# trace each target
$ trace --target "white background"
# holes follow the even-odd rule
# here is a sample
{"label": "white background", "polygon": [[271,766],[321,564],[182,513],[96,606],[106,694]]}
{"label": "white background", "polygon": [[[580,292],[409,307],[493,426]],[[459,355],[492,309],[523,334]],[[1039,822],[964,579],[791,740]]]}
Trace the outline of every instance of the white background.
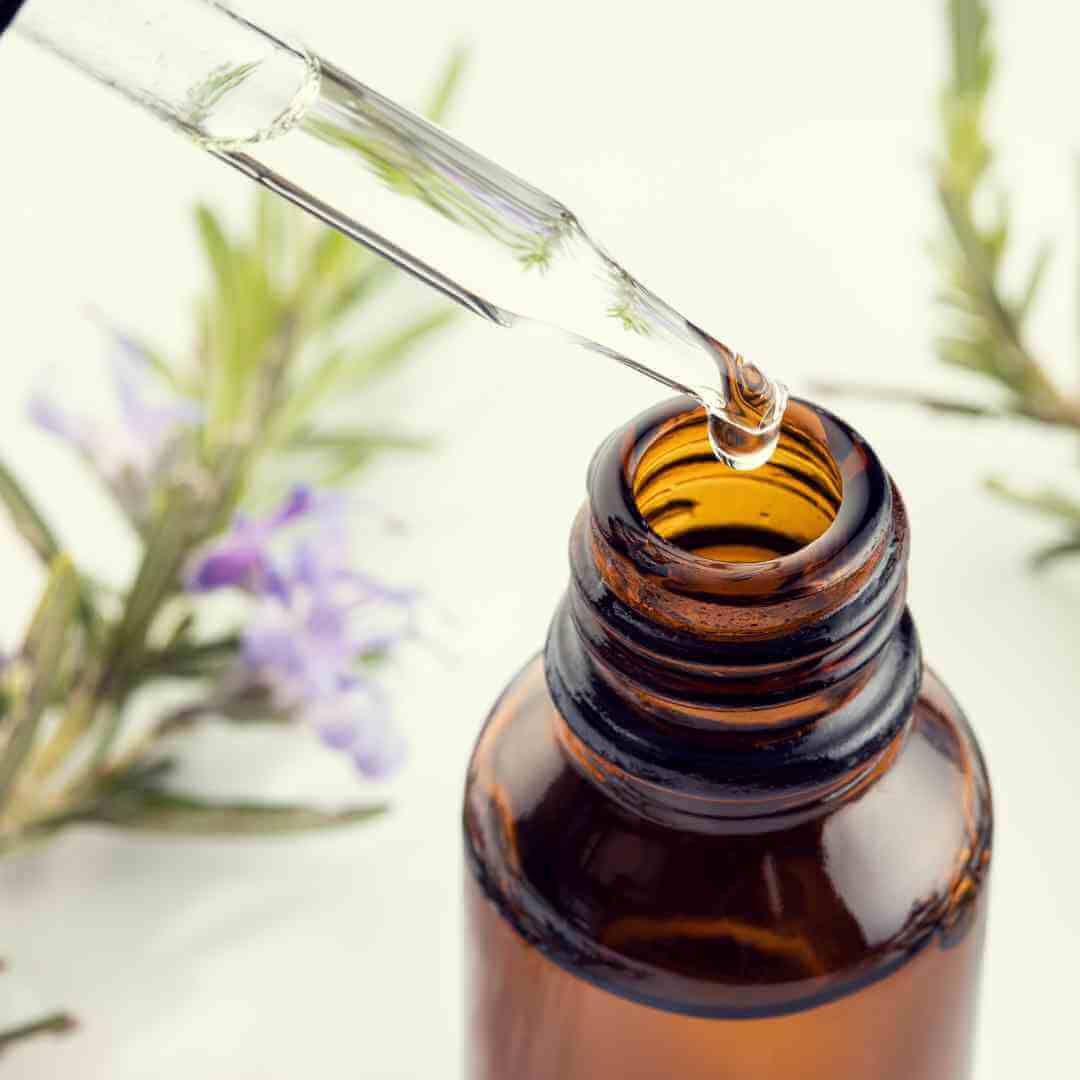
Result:
{"label": "white background", "polygon": [[[375,571],[422,586],[447,618],[441,635],[450,659],[411,657],[394,689],[414,749],[390,818],[368,829],[294,841],[168,842],[84,831],[0,870],[0,953],[14,965],[0,980],[0,1023],[62,1004],[79,1011],[84,1029],[70,1041],[46,1041],[3,1059],[7,1078],[456,1078],[461,1047],[459,794],[470,742],[503,682],[540,643],[565,578],[565,541],[590,454],[604,435],[657,397],[651,384],[583,353],[544,349],[464,319],[400,381],[355,406],[357,417],[391,415],[443,439],[439,453],[378,468],[367,487],[371,500],[409,522],[405,538],[366,540],[361,556]],[[933,276],[923,246],[937,225],[927,172],[943,53],[942,3],[628,2],[386,4],[247,0],[269,25],[292,25],[315,47],[393,97],[414,103],[454,39],[473,43],[473,63],[452,129],[575,208],[598,237],[655,290],[800,390],[814,377],[897,381],[945,390],[964,385],[931,358]],[[1066,482],[1076,478],[1075,441],[1022,426],[944,420],[890,405],[831,401],[871,439],[907,497],[914,536],[910,597],[927,654],[967,707],[991,762],[999,818],[991,929],[980,1038],[979,1079],[1066,1075],[1074,1058],[1073,1013],[1080,913],[1074,827],[1080,807],[1075,760],[1080,748],[1080,565],[1032,577],[1023,557],[1055,528],[996,502],[979,488],[985,474]],[[201,269],[186,209],[197,195],[239,209],[248,197],[246,183],[124,103],[10,36],[0,46],[0,306],[0,452],[35,484],[81,560],[114,577],[128,570],[132,545],[75,463],[24,422],[23,396],[41,365],[70,363],[78,388],[101,346],[79,309],[88,302],[162,341],[183,341]],[[1076,375],[1072,277],[1079,19],[1070,4],[999,1],[1003,80],[993,115],[1024,251],[1049,234],[1059,249],[1033,335],[1064,379]],[[333,796],[358,793],[346,770],[299,734],[292,741],[207,739],[192,750],[187,780],[214,792]],[[0,635],[10,645],[38,586],[34,564],[2,533]],[[417,285],[402,285],[402,304],[426,302]]]}

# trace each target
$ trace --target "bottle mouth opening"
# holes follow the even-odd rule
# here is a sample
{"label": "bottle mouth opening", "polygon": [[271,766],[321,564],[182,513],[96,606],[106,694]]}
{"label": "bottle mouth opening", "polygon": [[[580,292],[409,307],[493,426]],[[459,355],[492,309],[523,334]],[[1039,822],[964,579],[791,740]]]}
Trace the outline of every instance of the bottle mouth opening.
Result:
{"label": "bottle mouth opening", "polygon": [[832,592],[842,579],[868,572],[869,561],[892,527],[894,497],[887,475],[871,448],[851,427],[824,409],[795,397],[788,403],[774,459],[756,471],[738,473],[717,459],[709,446],[706,413],[692,397],[684,396],[659,404],[613,436],[594,457],[589,480],[591,518],[599,539],[667,593],[775,607],[813,591]]}
{"label": "bottle mouth opening", "polygon": [[636,454],[629,480],[633,501],[642,520],[655,535],[695,557],[717,563],[740,564],[766,563],[792,556],[823,536],[838,518],[844,497],[844,478],[828,444],[795,418],[782,426],[779,441],[769,461],[751,472],[737,472],[718,460],[710,446],[707,417],[700,408],[661,428]]}

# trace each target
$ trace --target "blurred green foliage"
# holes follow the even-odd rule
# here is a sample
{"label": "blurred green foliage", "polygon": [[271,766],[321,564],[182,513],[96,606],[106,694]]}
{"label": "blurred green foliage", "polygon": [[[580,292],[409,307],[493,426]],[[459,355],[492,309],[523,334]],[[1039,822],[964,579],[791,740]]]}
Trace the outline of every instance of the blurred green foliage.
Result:
{"label": "blurred green foliage", "polygon": [[[330,407],[348,395],[363,395],[448,324],[454,314],[444,304],[395,322],[383,335],[365,338],[355,320],[374,304],[398,271],[345,236],[317,224],[277,197],[259,189],[245,227],[233,232],[209,205],[198,205],[194,220],[208,269],[208,284],[196,302],[195,354],[182,356],[118,334],[169,392],[196,405],[199,419],[134,500],[117,479],[103,476],[141,541],[141,558],[133,580],[119,593],[81,573],[15,471],[0,461],[0,502],[18,533],[46,567],[47,583],[23,642],[0,669],[0,857],[42,843],[74,824],[196,835],[285,833],[352,824],[379,816],[385,805],[370,802],[336,811],[252,801],[216,802],[173,790],[165,784],[173,766],[171,737],[212,712],[207,707],[169,714],[148,727],[131,728],[133,695],[157,679],[209,681],[237,659],[239,642],[235,632],[211,639],[198,635],[197,598],[184,592],[182,570],[197,548],[227,527],[237,510],[265,500],[272,477],[296,457],[310,486],[345,483],[381,452],[426,449],[427,438],[383,427],[340,427]],[[427,114],[439,120],[449,108],[463,73],[464,55],[458,50],[452,57],[429,99]],[[62,1013],[0,1033],[0,1052],[30,1036],[69,1030],[71,1018]],[[219,710],[216,719],[250,725],[252,717],[275,718],[270,700]],[[246,77],[245,69],[222,72],[204,106]]]}
{"label": "blurred green foliage", "polygon": [[[1080,431],[1080,396],[1075,389],[1062,388],[1038,357],[1029,340],[1028,319],[1041,294],[1052,245],[1044,242],[1015,290],[1007,288],[1007,270],[1016,271],[1009,195],[995,179],[996,150],[986,130],[986,114],[998,66],[992,35],[992,9],[987,0],[946,0],[950,69],[940,100],[941,143],[934,164],[934,181],[945,228],[930,248],[942,277],[939,295],[945,329],[936,342],[938,355],[945,364],[961,369],[999,391],[999,403],[935,396],[901,387],[827,385],[824,389],[909,402],[940,412],[975,418],[1019,418],[1052,428]],[[1031,492],[994,476],[987,486],[999,496],[1056,520],[1062,527],[1062,537],[1033,556],[1037,566],[1061,556],[1080,552],[1080,501],[1052,487]]]}

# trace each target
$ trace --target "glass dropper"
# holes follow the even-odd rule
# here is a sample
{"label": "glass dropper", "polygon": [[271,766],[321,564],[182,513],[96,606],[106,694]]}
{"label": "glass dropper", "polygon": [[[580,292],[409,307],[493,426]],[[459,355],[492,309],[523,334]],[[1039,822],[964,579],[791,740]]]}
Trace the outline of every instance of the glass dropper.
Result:
{"label": "glass dropper", "polygon": [[386,258],[482,318],[497,325],[555,337],[612,358],[675,391],[695,395],[708,411],[710,439],[716,455],[733,467],[747,470],[765,463],[776,445],[787,389],[689,321],[636,280],[590,238],[575,215],[561,203],[360,82],[328,61],[256,25],[212,0],[29,0],[15,21],[15,30],[158,115],[219,159]]}

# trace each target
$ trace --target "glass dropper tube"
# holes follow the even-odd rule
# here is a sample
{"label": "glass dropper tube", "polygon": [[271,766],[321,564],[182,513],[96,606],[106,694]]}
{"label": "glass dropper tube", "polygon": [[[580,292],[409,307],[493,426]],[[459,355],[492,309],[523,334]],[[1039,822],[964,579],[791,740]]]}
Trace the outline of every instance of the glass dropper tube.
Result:
{"label": "glass dropper tube", "polygon": [[14,23],[17,31],[158,115],[224,162],[385,257],[482,318],[501,327],[556,337],[619,361],[675,391],[694,394],[708,410],[713,451],[734,468],[755,468],[767,460],[775,446],[786,402],[786,390],[650,292],[591,239],[575,215],[561,203],[449,136],[446,132],[381,95],[322,58],[256,25],[213,0],[28,0]]}

